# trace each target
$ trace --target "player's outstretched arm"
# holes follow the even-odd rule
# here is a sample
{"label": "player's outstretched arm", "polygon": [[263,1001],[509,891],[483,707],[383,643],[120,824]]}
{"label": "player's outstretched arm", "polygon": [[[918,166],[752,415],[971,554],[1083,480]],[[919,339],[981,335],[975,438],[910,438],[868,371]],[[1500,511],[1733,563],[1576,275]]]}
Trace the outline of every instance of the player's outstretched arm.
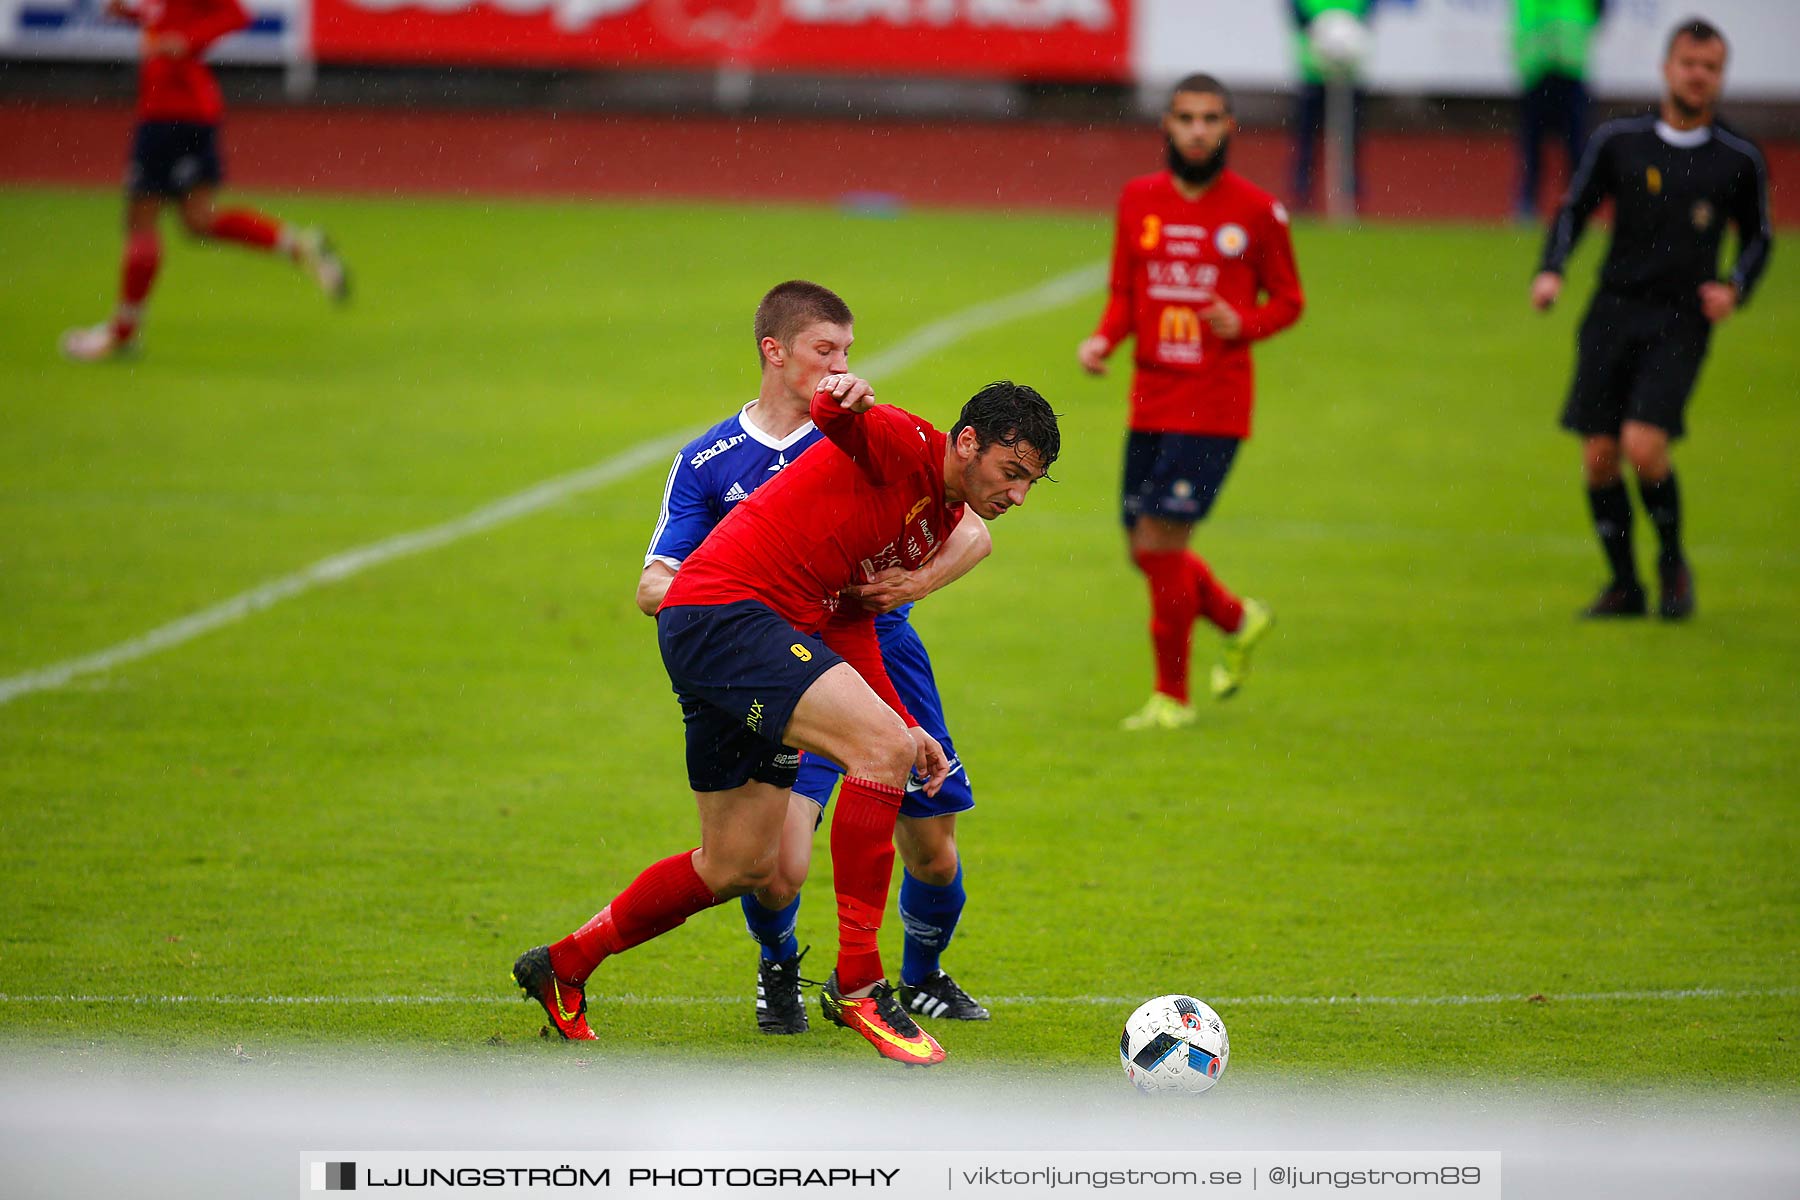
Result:
{"label": "player's outstretched arm", "polygon": [[820,632],[821,639],[850,665],[878,697],[899,716],[908,728],[916,727],[920,722],[908,712],[885,668],[872,615],[857,609],[842,608]]}
{"label": "player's outstretched arm", "polygon": [[926,443],[915,419],[901,409],[878,405],[871,385],[850,373],[826,376],[818,385],[810,405],[810,415],[821,434],[848,455],[865,477],[876,486],[886,486],[894,477],[914,467],[926,452]]}
{"label": "player's outstretched arm", "polygon": [[919,569],[890,568],[879,573],[873,579],[847,589],[864,607],[878,614],[890,612],[905,604],[919,600],[962,577],[992,551],[992,538],[984,521],[965,513],[938,554]]}

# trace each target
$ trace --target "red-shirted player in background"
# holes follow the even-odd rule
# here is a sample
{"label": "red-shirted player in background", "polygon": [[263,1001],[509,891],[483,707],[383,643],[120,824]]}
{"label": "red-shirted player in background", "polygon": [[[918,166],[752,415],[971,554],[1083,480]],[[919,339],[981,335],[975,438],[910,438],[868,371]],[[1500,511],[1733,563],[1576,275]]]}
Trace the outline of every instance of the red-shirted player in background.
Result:
{"label": "red-shirted player in background", "polygon": [[1253,390],[1250,344],[1294,324],[1304,306],[1284,209],[1274,198],[1225,167],[1230,138],[1236,129],[1229,92],[1215,77],[1197,73],[1177,83],[1162,124],[1167,140],[1168,169],[1129,181],[1119,203],[1109,302],[1096,331],[1077,349],[1081,365],[1092,374],[1105,374],[1105,359],[1128,335],[1136,338],[1122,510],[1134,561],[1149,580],[1156,688],[1146,705],[1122,723],[1125,729],[1179,728],[1197,719],[1189,698],[1189,657],[1194,621],[1202,615],[1225,634],[1222,660],[1212,671],[1212,692],[1222,699],[1235,693],[1247,673],[1249,652],[1273,624],[1268,607],[1230,592],[1188,547],[1194,526],[1210,509],[1250,424]]}
{"label": "red-shirted player in background", "polygon": [[134,7],[110,0],[107,12],[140,25],[142,32],[139,102],[126,183],[125,242],[119,302],[110,321],[68,331],[61,340],[64,354],[79,361],[101,361],[135,349],[144,306],[162,258],[158,222],[164,203],[174,201],[189,232],[198,238],[232,242],[260,251],[284,254],[308,272],[331,298],[341,301],[348,295],[348,273],[320,230],[296,228],[247,207],[217,209],[214,198],[223,175],[216,133],[222,113],[221,90],[202,56],[215,41],[250,24],[250,16],[238,0],[147,0]]}

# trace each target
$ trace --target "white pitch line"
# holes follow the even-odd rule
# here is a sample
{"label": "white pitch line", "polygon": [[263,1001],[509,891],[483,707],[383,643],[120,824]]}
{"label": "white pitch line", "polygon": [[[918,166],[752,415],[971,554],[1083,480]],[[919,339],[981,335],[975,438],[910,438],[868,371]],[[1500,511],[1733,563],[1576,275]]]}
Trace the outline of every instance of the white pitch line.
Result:
{"label": "white pitch line", "polygon": [[328,557],[296,572],[259,585],[226,600],[95,653],[0,680],[0,705],[29,693],[58,688],[83,675],[101,673],[179,645],[320,586],[339,582],[383,563],[435,549],[534,512],[627,475],[665,457],[686,440],[685,436],[667,436],[641,444],[591,467],[538,484],[445,523],[405,533]]}
{"label": "white pitch line", "polygon": [[[583,470],[546,480],[453,520],[342,552],[100,651],[0,679],[0,706],[26,694],[62,687],[79,676],[102,673],[174,647],[321,586],[336,583],[383,563],[433,550],[540,511],[575,496],[605,486],[671,454],[699,430],[653,438]],[[1018,293],[973,306],[917,329],[887,350],[871,356],[857,368],[872,379],[898,373],[924,357],[973,334],[1027,316],[1061,307],[1096,289],[1104,281],[1104,265],[1090,264]]]}
{"label": "white pitch line", "polygon": [[854,369],[878,383],[881,375],[898,372],[919,359],[976,333],[1026,317],[1060,308],[1102,287],[1107,279],[1107,264],[1093,263],[1063,274],[1031,289],[979,304],[921,327],[890,350],[870,357]]}
{"label": "white pitch line", "polygon": [[[1306,1006],[1355,1008],[1361,1006],[1414,1007],[1450,1007],[1538,1003],[1585,1003],[1678,1002],[1695,1000],[1800,998],[1800,987],[1756,989],[1701,988],[1570,993],[1512,994],[1413,996],[1286,996],[1264,995],[1208,998],[1213,1007]],[[413,1005],[456,1006],[519,1003],[519,997],[506,995],[471,997],[425,996],[280,996],[112,995],[0,994],[0,1004],[45,1005],[52,1004],[154,1006],[380,1006]],[[1054,1005],[1132,1007],[1142,998],[1111,996],[990,996],[990,1003],[1027,1006]],[[628,993],[604,996],[602,1004],[639,1005],[671,1004],[704,1005],[750,1003],[749,995],[681,996],[645,996]]]}

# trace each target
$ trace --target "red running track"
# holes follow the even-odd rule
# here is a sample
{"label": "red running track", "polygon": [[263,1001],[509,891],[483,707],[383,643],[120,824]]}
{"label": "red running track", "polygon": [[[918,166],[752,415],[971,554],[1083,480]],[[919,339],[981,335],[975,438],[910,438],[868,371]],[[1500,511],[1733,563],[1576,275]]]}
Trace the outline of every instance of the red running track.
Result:
{"label": "red running track", "polygon": [[[243,187],[342,193],[590,196],[839,203],[847,197],[926,206],[1109,211],[1124,180],[1160,165],[1161,142],[1153,128],[1043,123],[949,123],[706,116],[672,117],[303,108],[239,108],[223,126],[228,179]],[[1510,140],[1500,135],[1392,134],[1372,136],[1365,147],[1364,214],[1377,219],[1507,220],[1514,167]],[[120,180],[132,117],[129,107],[0,103],[0,183],[107,185]],[[1286,138],[1273,131],[1245,131],[1234,150],[1234,168],[1279,191],[1288,177]],[[1800,221],[1791,199],[1784,208],[1779,180],[1800,178],[1800,143],[1767,145],[1776,221]]]}

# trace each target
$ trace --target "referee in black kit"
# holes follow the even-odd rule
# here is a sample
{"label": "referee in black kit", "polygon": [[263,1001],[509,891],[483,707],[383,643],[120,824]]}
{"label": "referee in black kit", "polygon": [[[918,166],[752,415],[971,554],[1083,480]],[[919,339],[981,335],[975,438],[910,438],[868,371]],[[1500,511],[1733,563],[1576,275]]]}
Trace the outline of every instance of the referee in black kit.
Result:
{"label": "referee in black kit", "polygon": [[[1632,554],[1633,510],[1620,468],[1621,449],[1637,477],[1640,497],[1661,542],[1659,616],[1675,621],[1693,615],[1694,581],[1682,549],[1680,499],[1669,444],[1684,433],[1684,410],[1707,350],[1712,328],[1747,302],[1771,253],[1765,160],[1757,147],[1713,118],[1727,60],[1727,44],[1717,27],[1696,18],[1677,27],[1670,37],[1663,66],[1666,90],[1658,113],[1611,121],[1595,131],[1550,230],[1530,297],[1537,310],[1549,309],[1562,288],[1562,268],[1593,211],[1607,196],[1614,200],[1614,230],[1597,291],[1579,332],[1576,373],[1560,423],[1582,438],[1584,477],[1594,524],[1613,578],[1582,615],[1590,617],[1642,617],[1648,610]],[[1729,280],[1716,278],[1725,223],[1736,226],[1740,248]]]}

